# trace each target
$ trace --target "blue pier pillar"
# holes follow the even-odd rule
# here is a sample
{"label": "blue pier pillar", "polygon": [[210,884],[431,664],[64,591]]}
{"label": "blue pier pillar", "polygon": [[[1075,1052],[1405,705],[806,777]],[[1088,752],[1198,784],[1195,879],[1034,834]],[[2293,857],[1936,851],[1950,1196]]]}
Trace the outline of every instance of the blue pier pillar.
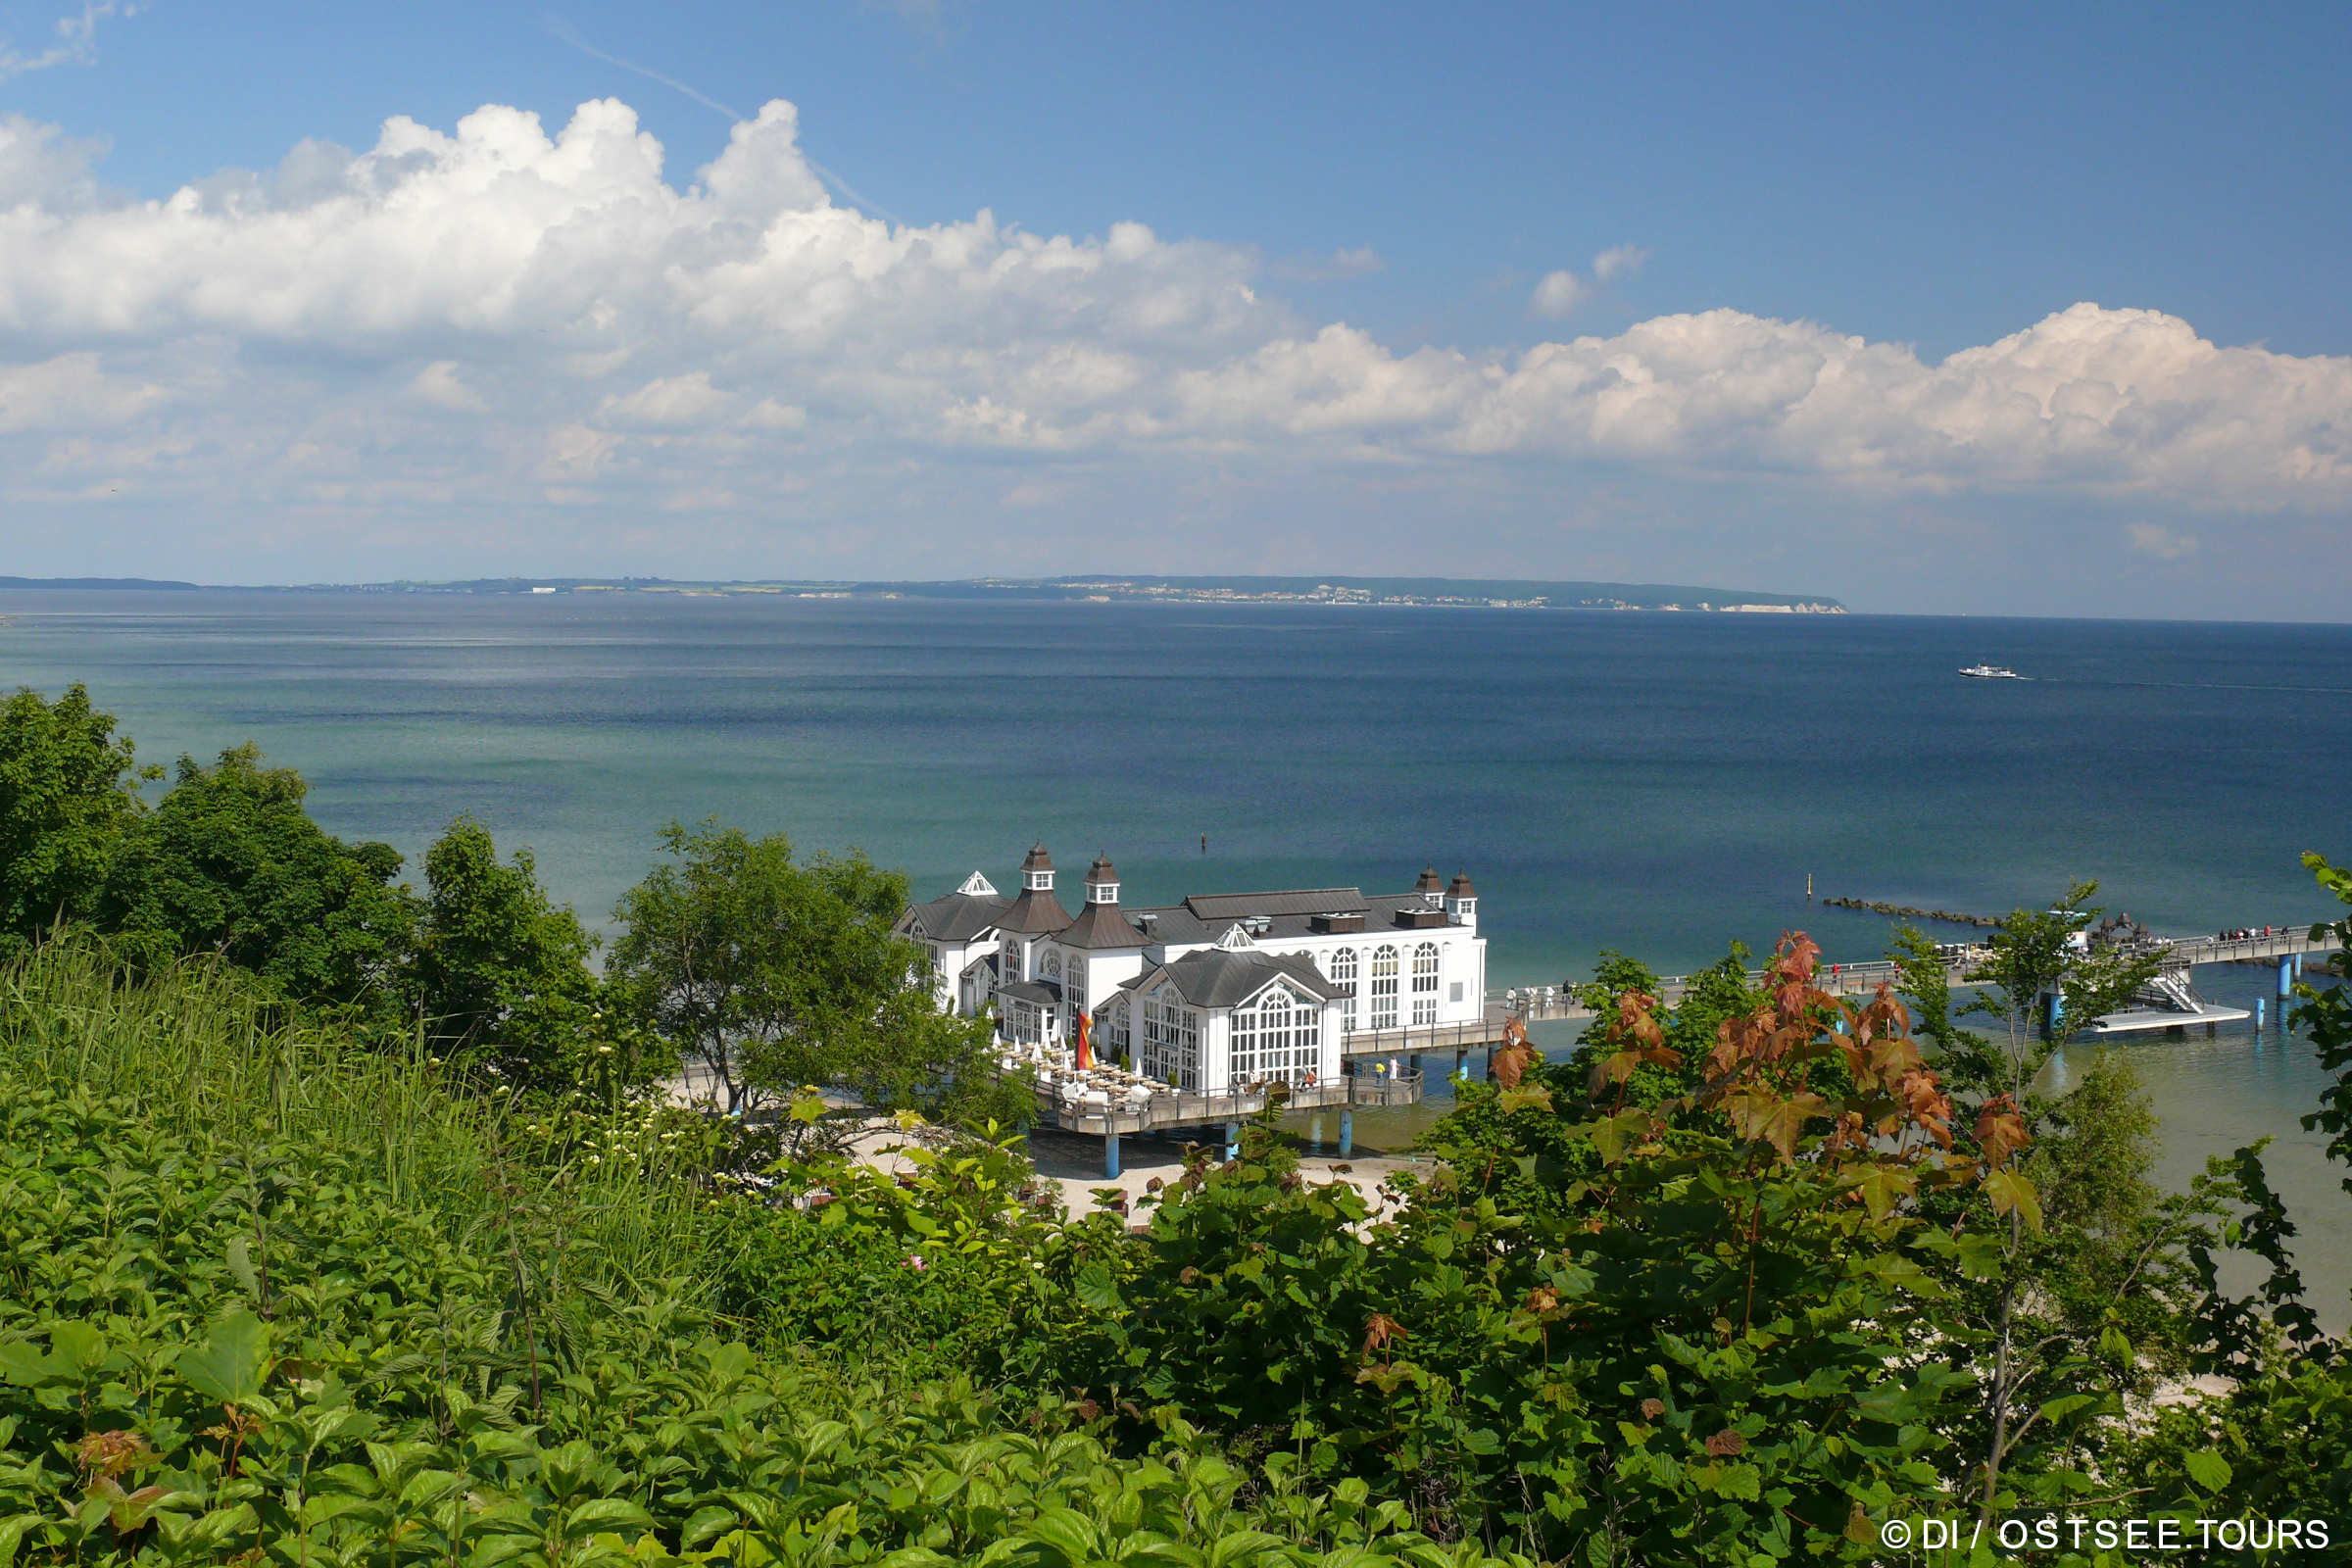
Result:
{"label": "blue pier pillar", "polygon": [[2265,1026],[2265,1011],[2267,1004],[2267,999],[2257,999],[2257,1004],[2254,1015],[2254,1028],[2259,1033]]}
{"label": "blue pier pillar", "polygon": [[2298,981],[2302,979],[2304,972],[2304,955],[2298,953],[2293,957],[2294,976]]}
{"label": "blue pier pillar", "polygon": [[1352,1108],[1343,1108],[1340,1114],[1338,1150],[1339,1156],[1344,1160],[1351,1156],[1352,1139]]}
{"label": "blue pier pillar", "polygon": [[2283,957],[2278,961],[2278,996],[2283,1002],[2291,997],[2293,978],[2293,959]]}
{"label": "blue pier pillar", "polygon": [[1104,1175],[1107,1180],[1117,1180],[1121,1174],[1120,1139],[1116,1131],[1106,1135],[1104,1145]]}
{"label": "blue pier pillar", "polygon": [[1324,1123],[1322,1113],[1318,1110],[1310,1117],[1309,1134],[1310,1150],[1320,1153],[1324,1143],[1323,1134]]}
{"label": "blue pier pillar", "polygon": [[1229,1121],[1225,1126],[1225,1148],[1224,1156],[1227,1161],[1237,1160],[1240,1152],[1241,1130],[1239,1121]]}

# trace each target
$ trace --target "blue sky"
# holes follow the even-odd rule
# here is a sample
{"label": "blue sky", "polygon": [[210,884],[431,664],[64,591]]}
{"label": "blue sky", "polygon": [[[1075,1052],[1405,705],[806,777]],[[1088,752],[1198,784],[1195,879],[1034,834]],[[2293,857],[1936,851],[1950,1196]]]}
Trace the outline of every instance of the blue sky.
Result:
{"label": "blue sky", "polygon": [[[0,533],[24,570],[141,569],[222,581],[601,570],[737,575],[1193,568],[1632,576],[1834,593],[1871,609],[2345,617],[2334,584],[2352,564],[2352,309],[2345,292],[2352,9],[2029,8],[874,4],[351,7],[4,2],[0,155],[0,451],[18,470]],[[783,183],[690,203],[744,117],[778,99],[798,110],[745,145],[795,161]],[[574,146],[659,143],[655,173],[562,153],[577,107],[625,103],[635,127],[599,120]],[[537,115],[547,147],[458,129],[486,105]],[[490,168],[521,171],[547,202],[466,195]],[[1014,254],[1011,232],[1075,248]],[[396,116],[426,139],[381,140]]]}

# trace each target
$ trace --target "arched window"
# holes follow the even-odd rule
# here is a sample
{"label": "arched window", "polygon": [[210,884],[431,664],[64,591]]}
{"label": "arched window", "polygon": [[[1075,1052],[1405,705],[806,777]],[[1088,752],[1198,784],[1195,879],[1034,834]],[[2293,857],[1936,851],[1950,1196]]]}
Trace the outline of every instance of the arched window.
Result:
{"label": "arched window", "polygon": [[1232,1084],[1237,1090],[1251,1084],[1274,1081],[1299,1085],[1316,1072],[1320,1061],[1320,1013],[1318,1004],[1278,983],[1262,994],[1252,1004],[1236,1010],[1232,1024]]}
{"label": "arched window", "polygon": [[1085,1010],[1087,1004],[1086,984],[1087,964],[1083,956],[1074,955],[1068,959],[1065,983],[1065,995],[1071,1006],[1077,1010]]}
{"label": "arched window", "polygon": [[1058,954],[1049,949],[1042,961],[1041,978],[1046,981],[1056,982],[1060,979],[1060,961]]}
{"label": "arched window", "polygon": [[1330,978],[1343,994],[1342,1027],[1345,1032],[1352,1032],[1357,1028],[1358,1010],[1356,988],[1359,956],[1353,948],[1343,948],[1334,953],[1331,959]]}
{"label": "arched window", "polygon": [[1398,1020],[1399,956],[1396,947],[1385,944],[1373,951],[1370,967],[1370,1027],[1375,1030],[1395,1029]]}
{"label": "arched window", "polygon": [[1008,935],[1004,939],[999,978],[1001,983],[1013,983],[1024,979],[1022,959],[1022,945],[1018,937]]}
{"label": "arched window", "polygon": [[1440,950],[1437,944],[1424,942],[1415,949],[1412,961],[1412,1000],[1411,1022],[1417,1027],[1434,1025],[1437,1021],[1440,975]]}

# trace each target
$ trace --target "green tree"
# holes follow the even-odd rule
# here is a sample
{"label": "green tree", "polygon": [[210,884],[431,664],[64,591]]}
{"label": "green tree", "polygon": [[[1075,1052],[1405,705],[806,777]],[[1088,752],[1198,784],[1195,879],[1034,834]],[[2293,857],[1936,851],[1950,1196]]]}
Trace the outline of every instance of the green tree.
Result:
{"label": "green tree", "polygon": [[142,813],[137,783],[161,774],[161,769],[137,769],[132,741],[114,733],[115,717],[92,708],[86,688],[75,683],[52,705],[30,689],[20,689],[0,710],[0,947],[21,947],[60,920],[91,915],[108,867],[123,835]]}
{"label": "green tree", "polygon": [[212,953],[258,974],[292,1001],[353,1004],[388,1018],[401,1012],[416,912],[415,900],[391,883],[403,858],[384,843],[345,844],[314,823],[303,806],[308,787],[293,769],[263,767],[259,750],[250,744],[223,752],[210,768],[182,757],[171,794],[125,834],[97,901],[100,922],[135,960],[152,966],[183,954]]}
{"label": "green tree", "polygon": [[968,1107],[999,1111],[1004,1104],[984,1024],[941,1018],[932,1004],[928,955],[893,930],[907,902],[905,876],[876,868],[861,853],[797,861],[782,834],[757,839],[713,819],[693,831],[672,822],[662,840],[672,858],[624,895],[614,913],[624,929],[614,945],[607,979],[634,1016],[710,1073],[730,1113],[768,1106],[802,1084],[851,1087],[878,1109],[913,1108],[950,1119],[966,1119]]}
{"label": "green tree", "polygon": [[[2037,910],[2021,906],[2010,913],[1989,940],[1987,958],[1969,979],[1991,989],[1978,992],[1974,1005],[2004,1021],[2007,1035],[2006,1081],[1982,1085],[1984,1092],[2023,1095],[2052,1052],[2078,1037],[2092,1021],[2121,1007],[2158,972],[2155,956],[2079,943],[2102,910],[2090,903],[2099,884],[2089,881],[2073,883],[2050,908]],[[2057,1015],[2037,1031],[2036,1015],[2048,995],[2058,998]]]}
{"label": "green tree", "polygon": [[595,943],[568,906],[555,906],[537,880],[533,858],[526,850],[502,863],[489,829],[471,817],[459,817],[423,858],[427,887],[414,968],[416,1003],[427,1037],[494,1067],[514,1081],[544,1087],[575,1077],[601,1029],[596,981],[586,964]]}
{"label": "green tree", "polygon": [[[2321,1109],[2302,1118],[2304,1128],[2329,1134],[2328,1156],[2352,1168],[2352,994],[2340,980],[2325,989],[2309,984],[2297,985],[2298,1004],[2291,1021],[2311,1039],[2324,1069],[2333,1080],[2323,1093]],[[2308,853],[2301,858],[2323,887],[2347,906],[2352,906],[2352,871],[2334,865],[2318,853]],[[2338,973],[2352,958],[2352,914],[2331,923],[2315,923],[2309,934],[2314,941],[2332,939],[2339,953]],[[2345,1191],[2352,1195],[2352,1172],[2342,1180]]]}

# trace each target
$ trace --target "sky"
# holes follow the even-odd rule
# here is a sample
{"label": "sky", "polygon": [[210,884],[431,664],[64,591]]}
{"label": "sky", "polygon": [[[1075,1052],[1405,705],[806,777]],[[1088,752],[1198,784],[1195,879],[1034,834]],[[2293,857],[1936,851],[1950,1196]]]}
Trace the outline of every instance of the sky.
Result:
{"label": "sky", "polygon": [[1010,0],[331,7],[149,0],[0,1],[0,572],[270,582],[566,574],[839,578],[1185,571],[1550,577],[1685,582],[1837,596],[1860,611],[2342,620],[2352,617],[2351,7],[1019,4]]}

